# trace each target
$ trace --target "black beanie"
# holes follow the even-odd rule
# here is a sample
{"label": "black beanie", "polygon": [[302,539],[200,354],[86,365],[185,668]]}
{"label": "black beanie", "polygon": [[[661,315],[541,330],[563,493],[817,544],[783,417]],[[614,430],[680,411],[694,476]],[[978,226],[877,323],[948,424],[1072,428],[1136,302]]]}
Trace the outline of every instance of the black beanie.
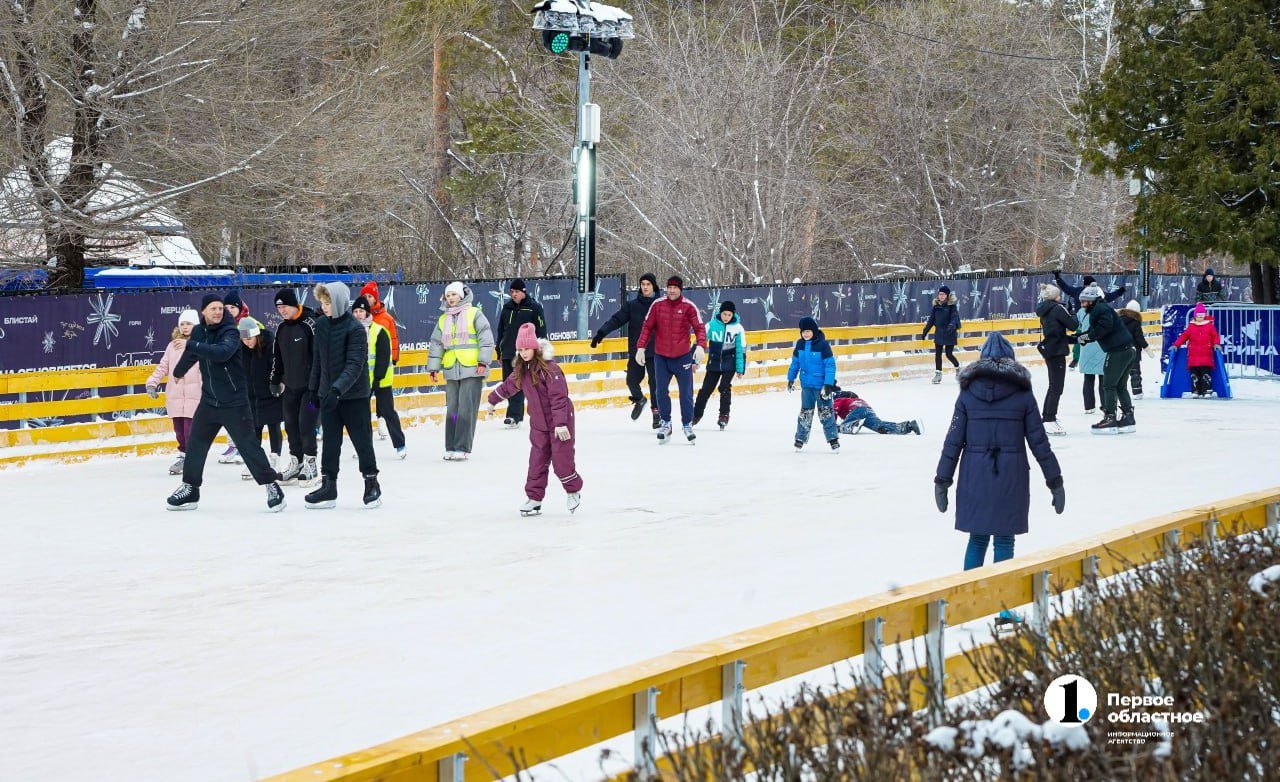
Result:
{"label": "black beanie", "polygon": [[275,305],[284,305],[294,307],[299,306],[297,297],[293,290],[288,288],[280,289],[276,294],[274,301]]}
{"label": "black beanie", "polygon": [[1084,286],[1086,287],[1096,282],[1095,278],[1090,275],[1084,275],[1082,281]]}
{"label": "black beanie", "polygon": [[525,282],[521,279],[517,278],[512,280],[509,286],[509,290],[514,290],[525,291],[526,287]]}
{"label": "black beanie", "polygon": [[946,294],[950,296],[951,290],[948,286],[944,285],[938,288],[938,293]]}
{"label": "black beanie", "polygon": [[653,285],[656,290],[657,286],[657,280],[656,275],[650,272],[646,272],[640,276],[640,282],[649,281]]}
{"label": "black beanie", "polygon": [[677,275],[673,275],[668,279],[667,284],[668,287],[675,286],[681,289],[684,287],[683,279]]}
{"label": "black beanie", "polygon": [[238,291],[233,290],[228,292],[222,300],[224,305],[237,307],[243,309],[243,303]]}
{"label": "black beanie", "polygon": [[221,303],[225,303],[222,295],[215,292],[206,294],[202,299],[200,308],[201,312],[211,304],[216,302]]}
{"label": "black beanie", "polygon": [[1215,274],[1214,269],[1210,268],[1206,268],[1205,272],[1204,273],[1205,276],[1212,276]]}
{"label": "black beanie", "polygon": [[815,336],[819,329],[818,324],[814,318],[810,317],[805,317],[800,319],[799,324],[799,330],[801,331],[810,330],[815,332]]}
{"label": "black beanie", "polygon": [[722,312],[727,312],[725,311],[736,313],[736,307],[734,302],[730,300],[726,300],[721,303],[719,311]]}
{"label": "black beanie", "polygon": [[355,299],[351,306],[352,311],[359,309],[363,309],[366,313],[370,312],[371,308],[370,302],[366,296],[362,295]]}

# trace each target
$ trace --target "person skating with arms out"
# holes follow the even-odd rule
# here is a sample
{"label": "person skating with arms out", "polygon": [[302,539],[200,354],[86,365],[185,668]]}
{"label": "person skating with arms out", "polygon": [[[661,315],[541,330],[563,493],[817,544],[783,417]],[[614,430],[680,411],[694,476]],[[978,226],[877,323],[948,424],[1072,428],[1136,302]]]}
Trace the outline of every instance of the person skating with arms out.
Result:
{"label": "person skating with arms out", "polygon": [[891,435],[922,434],[918,422],[914,419],[902,422],[893,422],[881,420],[867,401],[851,390],[840,390],[838,386],[833,398],[833,411],[839,423],[838,430],[844,434],[854,434],[864,428],[882,434]]}
{"label": "person skating with arms out", "polygon": [[[673,275],[668,281],[665,297],[653,304],[646,317],[637,344],[635,360],[643,366],[647,360],[645,350],[652,339],[654,343],[654,358],[659,410],[662,422],[657,432],[657,438],[663,445],[669,440],[672,430],[671,420],[670,379],[675,376],[679,389],[681,418],[684,434],[691,444],[696,438],[691,426],[694,410],[693,377],[694,368],[704,360],[707,346],[706,331],[697,307],[683,296],[683,279]],[[690,347],[690,336],[695,340],[695,347]]]}
{"label": "person skating with arms out", "polygon": [[192,510],[198,507],[205,463],[211,446],[219,431],[225,428],[233,445],[237,448],[255,481],[266,488],[268,510],[276,513],[286,507],[284,494],[277,482],[279,474],[272,468],[253,428],[253,420],[241,357],[241,345],[237,328],[226,314],[219,294],[208,294],[202,299],[200,313],[202,323],[194,328],[185,350],[171,375],[182,379],[191,367],[199,363],[202,382],[201,401],[194,414],[188,442],[188,455],[183,467],[183,483],[167,500],[168,510]]}
{"label": "person skating with arms out", "polygon": [[833,398],[836,388],[836,360],[829,344],[813,318],[807,316],[799,321],[800,337],[795,343],[787,377],[787,391],[793,391],[797,378],[801,385],[801,410],[798,417],[794,445],[798,452],[807,442],[810,434],[815,407],[824,431],[824,435],[833,452],[838,452],[840,447],[836,420],[833,410]]}
{"label": "person skating with arms out", "polygon": [[628,360],[626,372],[626,381],[632,406],[631,413],[632,420],[637,420],[645,409],[646,401],[641,383],[646,377],[650,395],[647,403],[651,405],[652,415],[652,429],[657,430],[662,424],[658,404],[653,345],[649,345],[644,359],[637,360],[637,343],[649,310],[657,299],[657,278],[652,272],[641,275],[636,297],[627,302],[596,331],[590,345],[594,349],[612,332],[623,327],[627,327],[628,349]]}
{"label": "person skating with arms out", "polygon": [[727,426],[730,414],[733,378],[742,378],[746,368],[745,351],[746,334],[737,316],[735,302],[725,301],[721,304],[718,316],[707,324],[707,338],[709,346],[706,370],[703,384],[697,395],[692,423],[696,426],[702,418],[712,392],[718,388],[720,395],[718,425],[722,430]]}
{"label": "person skating with arms out", "polygon": [[527,501],[520,509],[521,514],[527,516],[540,514],[548,482],[548,469],[553,469],[567,495],[567,508],[572,513],[578,508],[583,481],[576,469],[575,458],[576,431],[574,411],[563,372],[552,359],[553,352],[550,343],[537,337],[534,323],[524,323],[519,328],[514,346],[517,351],[511,373],[488,396],[488,409],[491,414],[498,403],[518,393],[525,394],[530,421],[530,438],[531,450],[525,488]]}

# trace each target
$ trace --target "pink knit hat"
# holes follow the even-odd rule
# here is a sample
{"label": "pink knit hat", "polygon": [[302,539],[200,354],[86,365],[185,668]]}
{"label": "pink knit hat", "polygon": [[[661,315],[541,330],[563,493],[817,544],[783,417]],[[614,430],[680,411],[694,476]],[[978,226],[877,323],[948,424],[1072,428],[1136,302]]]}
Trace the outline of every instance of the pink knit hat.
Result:
{"label": "pink knit hat", "polygon": [[531,349],[538,349],[539,345],[534,324],[530,323],[525,323],[520,326],[517,335],[515,345],[516,350]]}
{"label": "pink knit hat", "polygon": [[1207,316],[1207,309],[1204,303],[1201,302],[1196,304],[1193,310],[1193,317],[1203,315]]}

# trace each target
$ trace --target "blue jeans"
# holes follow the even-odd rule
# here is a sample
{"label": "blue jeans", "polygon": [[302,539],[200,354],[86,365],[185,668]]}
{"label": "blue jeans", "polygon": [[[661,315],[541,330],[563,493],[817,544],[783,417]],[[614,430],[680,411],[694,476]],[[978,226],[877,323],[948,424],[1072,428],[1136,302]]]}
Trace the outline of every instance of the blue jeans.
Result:
{"label": "blue jeans", "polygon": [[839,431],[846,434],[852,434],[858,422],[861,421],[863,427],[881,434],[907,434],[905,423],[886,422],[878,418],[872,408],[866,407],[860,407],[850,411],[839,427]]}
{"label": "blue jeans", "polygon": [[[964,570],[970,570],[983,566],[988,545],[992,536],[970,532],[970,536],[964,559]],[[1012,558],[1014,554],[1015,535],[995,535],[993,562],[997,563]]]}
{"label": "blue jeans", "polygon": [[812,426],[812,422],[815,406],[822,425],[826,440],[830,441],[838,438],[837,426],[833,408],[833,400],[830,398],[823,400],[821,396],[821,389],[801,387],[801,411],[798,418],[795,440],[807,444]]}
{"label": "blue jeans", "polygon": [[654,373],[657,396],[656,400],[661,419],[667,422],[671,421],[672,408],[669,389],[670,381],[674,375],[678,384],[682,425],[691,425],[694,411],[693,372],[692,348],[684,357],[669,358],[654,354],[652,358],[655,364]]}

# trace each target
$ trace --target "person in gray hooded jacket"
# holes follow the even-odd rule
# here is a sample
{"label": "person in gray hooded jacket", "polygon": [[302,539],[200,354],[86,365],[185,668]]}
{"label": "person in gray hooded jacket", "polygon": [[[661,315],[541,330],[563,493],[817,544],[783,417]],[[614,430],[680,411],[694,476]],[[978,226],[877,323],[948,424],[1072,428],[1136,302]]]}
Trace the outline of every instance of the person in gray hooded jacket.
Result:
{"label": "person in gray hooded jacket", "polygon": [[430,338],[427,367],[434,383],[438,381],[438,376],[443,373],[446,385],[446,449],[443,458],[448,461],[464,461],[470,457],[484,382],[495,356],[495,341],[491,327],[480,308],[475,306],[472,290],[462,282],[456,281],[448,285],[442,298],[444,309]]}

